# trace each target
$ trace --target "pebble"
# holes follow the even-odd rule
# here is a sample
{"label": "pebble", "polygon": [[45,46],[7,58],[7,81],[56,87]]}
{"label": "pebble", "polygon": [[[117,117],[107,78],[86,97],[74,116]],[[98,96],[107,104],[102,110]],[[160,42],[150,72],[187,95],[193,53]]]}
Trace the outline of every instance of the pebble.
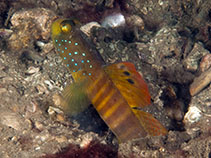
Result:
{"label": "pebble", "polygon": [[40,68],[35,68],[37,67],[30,66],[26,71],[25,73],[28,75],[31,75],[35,73],[39,72]]}
{"label": "pebble", "polygon": [[63,111],[58,108],[50,106],[49,105],[48,111],[49,115],[53,115],[57,113],[58,114],[63,114]]}
{"label": "pebble", "polygon": [[38,92],[38,94],[49,94],[49,92],[45,86],[38,84],[36,87],[36,88]]}
{"label": "pebble", "polygon": [[13,32],[12,30],[8,29],[0,28],[0,37],[6,38],[10,36]]}
{"label": "pebble", "polygon": [[191,52],[189,53],[184,62],[185,66],[186,69],[193,72],[197,71],[199,67],[199,65],[201,58],[207,54],[209,54],[209,51],[204,48],[201,43],[196,43],[193,48]]}
{"label": "pebble", "polygon": [[57,114],[56,117],[58,121],[63,122],[65,121],[65,119],[63,115],[61,114]]}
{"label": "pebble", "polygon": [[39,146],[34,149],[36,150],[40,150],[42,148]]}
{"label": "pebble", "polygon": [[100,24],[96,22],[89,22],[91,23],[87,23],[87,24],[82,26],[80,29],[83,33],[85,33],[89,38],[91,34],[91,29],[94,27],[100,27]]}
{"label": "pebble", "polygon": [[56,94],[53,95],[52,98],[53,101],[55,106],[59,107],[61,104],[61,99],[60,95],[56,93]]}
{"label": "pebble", "polygon": [[193,96],[197,94],[198,93],[209,84],[210,84],[211,80],[211,69],[210,67],[207,71],[203,72],[200,76],[195,78],[193,82],[190,86],[190,92],[191,96]]}
{"label": "pebble", "polygon": [[[52,90],[54,87],[53,84],[51,83],[51,81],[47,80],[44,81],[45,84],[46,84],[49,90]],[[53,81],[52,81],[53,82]]]}
{"label": "pebble", "polygon": [[38,121],[37,120],[34,124],[37,129],[41,131],[44,129],[44,125],[40,122]]}
{"label": "pebble", "polygon": [[142,30],[144,29],[144,23],[143,19],[139,16],[135,15],[131,15],[131,16],[126,17],[126,23],[131,26],[136,27],[137,27]]}
{"label": "pebble", "polygon": [[205,55],[202,59],[200,63],[200,71],[203,72],[210,68],[211,66],[211,54],[206,54],[208,55]]}

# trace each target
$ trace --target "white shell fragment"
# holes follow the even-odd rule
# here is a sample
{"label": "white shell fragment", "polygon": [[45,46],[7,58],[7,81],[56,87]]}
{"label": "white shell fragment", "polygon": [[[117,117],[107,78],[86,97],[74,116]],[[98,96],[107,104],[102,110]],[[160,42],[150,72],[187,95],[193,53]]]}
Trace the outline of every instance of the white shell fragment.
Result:
{"label": "white shell fragment", "polygon": [[125,24],[125,17],[120,13],[117,13],[110,15],[106,17],[105,18],[102,22],[102,26],[107,28],[112,27],[112,28],[122,26],[126,25]]}
{"label": "white shell fragment", "polygon": [[191,107],[189,107],[189,109],[187,113],[185,114],[184,119],[184,123],[188,123],[192,124],[193,123],[198,122],[201,116],[201,111],[195,106]]}

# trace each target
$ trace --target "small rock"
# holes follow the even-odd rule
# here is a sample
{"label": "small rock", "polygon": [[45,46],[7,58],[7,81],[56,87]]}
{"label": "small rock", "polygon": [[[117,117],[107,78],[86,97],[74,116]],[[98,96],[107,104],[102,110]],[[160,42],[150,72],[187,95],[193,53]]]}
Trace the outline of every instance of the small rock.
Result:
{"label": "small rock", "polygon": [[38,94],[49,94],[49,92],[45,86],[39,84],[39,85],[36,86],[36,90],[38,91]]}
{"label": "small rock", "polygon": [[80,147],[83,148],[87,146],[88,146],[89,143],[94,139],[93,136],[94,135],[90,135],[89,133],[87,134],[86,134],[82,136],[82,140],[80,144]]}
{"label": "small rock", "polygon": [[91,33],[91,29],[94,27],[100,27],[100,24],[96,22],[91,22],[81,27],[80,30],[84,33],[89,37],[90,37]]}
{"label": "small rock", "polygon": [[201,132],[200,128],[199,127],[195,127],[193,128],[188,128],[186,131],[189,136],[193,139],[199,136]]}
{"label": "small rock", "polygon": [[63,122],[65,121],[65,119],[63,115],[61,114],[57,114],[56,117],[58,121]]}
{"label": "small rock", "polygon": [[127,24],[133,27],[137,27],[142,30],[144,29],[144,23],[143,19],[139,16],[135,15],[131,15],[131,16],[126,17],[126,20]]}
{"label": "small rock", "polygon": [[52,21],[56,18],[56,16],[51,10],[43,8],[34,8],[32,9],[23,9],[16,12],[12,15],[11,20],[12,28],[14,31],[7,41],[8,43],[8,48],[16,52],[20,50],[30,48],[34,48],[34,43],[38,40],[42,39],[47,41],[50,37],[50,33],[51,25]]}
{"label": "small rock", "polygon": [[150,53],[148,53],[147,59],[150,59],[151,62],[148,62],[160,72],[162,71],[161,63],[160,65],[161,61],[163,65],[168,68],[173,67],[178,64],[178,60],[174,57],[180,55],[180,47],[181,47],[178,41],[182,40],[181,39],[176,29],[174,28],[168,27],[164,27],[160,29],[153,38],[151,38],[150,42],[148,42],[147,46],[148,46]]}
{"label": "small rock", "polygon": [[208,70],[202,73],[199,77],[195,78],[193,82],[190,86],[190,92],[191,96],[193,96],[200,92],[200,91],[208,85],[210,84],[211,80],[211,68],[208,69]]}
{"label": "small rock", "polygon": [[200,59],[207,54],[209,54],[209,51],[205,49],[204,48],[201,43],[196,43],[193,48],[192,50],[188,55],[184,62],[186,63],[184,63],[185,65],[187,70],[194,72],[198,70]]}
{"label": "small rock", "polygon": [[36,151],[41,149],[41,147],[39,146],[35,148]]}
{"label": "small rock", "polygon": [[36,67],[31,66],[27,69],[26,73],[27,75],[31,75],[35,73],[39,72],[40,68],[36,68]]}
{"label": "small rock", "polygon": [[211,66],[211,54],[206,54],[208,55],[205,55],[202,59],[200,63],[200,68],[201,72],[203,72],[210,68]]}
{"label": "small rock", "polygon": [[[30,119],[26,119],[25,121],[28,126],[27,130],[34,128],[33,127],[32,121]],[[23,135],[25,131],[26,133],[26,130],[24,130],[23,133]]]}
{"label": "small rock", "polygon": [[53,43],[51,42],[45,44],[44,42],[44,45],[41,47],[40,47],[42,51],[42,53],[46,54],[47,53],[54,49]]}
{"label": "small rock", "polygon": [[61,104],[61,98],[59,94],[54,94],[52,97],[52,99],[54,103],[55,106],[59,107]]}
{"label": "small rock", "polygon": [[13,33],[13,31],[9,29],[7,29],[1,28],[0,31],[0,37],[7,38]]}
{"label": "small rock", "polygon": [[38,121],[37,120],[34,124],[37,129],[41,131],[44,129],[44,125],[40,122]]}
{"label": "small rock", "polygon": [[58,114],[63,114],[63,111],[58,108],[50,106],[49,105],[48,111],[49,115],[53,115],[57,113]]}
{"label": "small rock", "polygon": [[47,86],[49,90],[52,90],[54,87],[52,83],[53,81],[52,82],[48,80],[45,80],[44,82]]}
{"label": "small rock", "polygon": [[48,110],[47,111],[49,115],[55,115],[56,114],[53,108],[51,107],[53,106],[49,106]]}

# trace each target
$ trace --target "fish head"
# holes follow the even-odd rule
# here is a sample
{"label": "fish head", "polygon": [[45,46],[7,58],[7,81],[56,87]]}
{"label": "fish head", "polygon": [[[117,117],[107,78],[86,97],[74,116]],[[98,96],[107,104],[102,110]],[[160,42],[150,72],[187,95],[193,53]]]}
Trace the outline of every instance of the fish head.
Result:
{"label": "fish head", "polygon": [[54,39],[58,36],[62,36],[63,38],[67,37],[65,38],[71,38],[72,34],[73,34],[80,24],[78,20],[74,19],[68,19],[60,18],[62,19],[58,19],[54,21],[51,27],[51,33],[52,39]]}

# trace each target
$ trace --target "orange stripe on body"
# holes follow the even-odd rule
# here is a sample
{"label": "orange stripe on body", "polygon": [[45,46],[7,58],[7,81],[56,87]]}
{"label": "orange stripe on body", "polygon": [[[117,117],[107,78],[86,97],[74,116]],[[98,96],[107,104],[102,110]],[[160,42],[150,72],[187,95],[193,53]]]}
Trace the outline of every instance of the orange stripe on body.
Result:
{"label": "orange stripe on body", "polygon": [[103,80],[104,73],[102,72],[101,71],[98,75],[98,77],[96,74],[92,74],[94,75],[90,77],[94,78],[92,80],[94,81],[91,82],[89,88],[88,86],[88,91],[89,93],[93,93],[93,89],[97,87],[96,86],[100,83],[98,82],[102,82],[100,81]]}
{"label": "orange stripe on body", "polygon": [[120,99],[118,99],[117,102],[112,105],[109,109],[105,110],[103,115],[105,119],[109,118],[118,108],[119,107],[121,106],[122,102],[122,100]]}
{"label": "orange stripe on body", "polygon": [[119,139],[119,140],[123,142],[128,140],[130,139],[137,138],[141,136],[143,136],[142,137],[146,135],[146,133],[142,127],[140,123],[131,110],[129,106],[119,92],[120,91],[115,91],[115,92],[110,99],[111,100],[106,101],[107,106],[100,106],[104,103],[102,102],[99,106],[103,108],[99,108],[98,112],[99,112],[101,116],[115,134]]}

